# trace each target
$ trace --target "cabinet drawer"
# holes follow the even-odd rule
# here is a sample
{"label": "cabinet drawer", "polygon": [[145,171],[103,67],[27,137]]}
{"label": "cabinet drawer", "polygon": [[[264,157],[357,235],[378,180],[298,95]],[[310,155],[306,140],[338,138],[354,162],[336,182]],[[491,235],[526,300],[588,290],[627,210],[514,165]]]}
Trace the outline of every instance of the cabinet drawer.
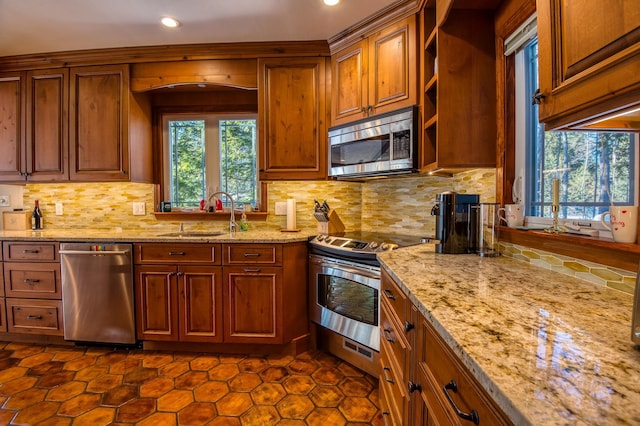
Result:
{"label": "cabinet drawer", "polygon": [[35,298],[54,299],[61,299],[60,272],[60,263],[4,263],[4,270],[5,281],[4,283],[6,296],[11,297]]}
{"label": "cabinet drawer", "polygon": [[406,396],[402,380],[398,375],[387,353],[383,350],[380,355],[381,369],[379,381],[381,389],[386,401],[386,404],[391,414],[392,424],[399,425],[404,425],[405,403]]}
{"label": "cabinet drawer", "polygon": [[440,400],[442,405],[447,407],[447,411],[452,418],[457,418],[452,406],[446,396],[444,387],[454,381],[457,387],[456,391],[449,389],[447,392],[460,410],[466,413],[476,412],[480,420],[480,424],[511,424],[494,405],[492,401],[469,374],[464,366],[459,363],[455,356],[430,326],[424,332],[425,340],[423,356],[427,371],[434,392]]}
{"label": "cabinet drawer", "polygon": [[37,243],[15,242],[5,242],[3,243],[4,259],[6,261],[39,261],[46,262],[59,261],[58,252],[58,243]]}
{"label": "cabinet drawer", "polygon": [[385,350],[389,349],[389,355],[390,361],[395,362],[399,370],[400,375],[399,380],[406,383],[408,376],[408,370],[410,350],[409,344],[405,337],[403,332],[399,329],[395,321],[391,319],[388,306],[384,300],[381,304],[382,310],[380,331],[381,335],[381,341]]}
{"label": "cabinet drawer", "polygon": [[224,262],[225,265],[236,265],[259,264],[278,266],[282,264],[282,246],[271,244],[225,244],[223,247],[225,253]]}
{"label": "cabinet drawer", "polygon": [[8,332],[38,334],[56,335],[63,336],[62,317],[62,305],[61,301],[49,300],[23,299],[18,299],[6,298],[7,322]]}
{"label": "cabinet drawer", "polygon": [[386,301],[392,309],[391,313],[396,315],[399,323],[404,324],[407,319],[407,297],[401,289],[397,285],[383,268],[381,271],[381,289],[380,298]]}
{"label": "cabinet drawer", "polygon": [[170,264],[185,263],[202,263],[220,265],[220,244],[156,244],[152,243],[150,244],[136,244],[134,247],[135,259],[135,263],[140,264],[161,264],[166,263]]}

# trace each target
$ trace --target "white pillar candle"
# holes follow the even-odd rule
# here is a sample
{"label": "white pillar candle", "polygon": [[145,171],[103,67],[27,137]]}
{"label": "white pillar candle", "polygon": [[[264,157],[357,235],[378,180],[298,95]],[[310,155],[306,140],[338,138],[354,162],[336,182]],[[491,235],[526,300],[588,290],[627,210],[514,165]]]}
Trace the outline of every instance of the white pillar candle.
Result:
{"label": "white pillar candle", "polygon": [[286,230],[296,230],[296,200],[292,198],[289,199],[287,199],[287,207]]}
{"label": "white pillar candle", "polygon": [[557,206],[559,206],[559,179],[553,179],[552,184],[552,205]]}

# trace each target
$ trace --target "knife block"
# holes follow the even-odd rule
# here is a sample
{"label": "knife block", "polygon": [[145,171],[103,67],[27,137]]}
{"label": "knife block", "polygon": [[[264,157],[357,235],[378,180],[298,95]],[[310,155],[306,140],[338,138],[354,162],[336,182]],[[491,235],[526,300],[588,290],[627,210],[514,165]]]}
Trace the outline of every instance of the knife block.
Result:
{"label": "knife block", "polygon": [[318,233],[325,234],[330,234],[341,233],[345,231],[345,227],[335,210],[330,210],[328,214],[327,213],[328,220],[324,221],[318,221]]}

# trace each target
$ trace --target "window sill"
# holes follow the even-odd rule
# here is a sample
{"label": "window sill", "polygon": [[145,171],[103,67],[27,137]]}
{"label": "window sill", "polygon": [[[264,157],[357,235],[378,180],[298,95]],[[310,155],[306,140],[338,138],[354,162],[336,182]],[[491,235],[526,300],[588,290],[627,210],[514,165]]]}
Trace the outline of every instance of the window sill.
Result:
{"label": "window sill", "polygon": [[[173,211],[171,212],[153,212],[157,220],[190,221],[228,221],[230,216],[230,212],[212,212],[194,211],[190,212],[178,211]],[[245,214],[248,220],[259,221],[266,221],[268,214],[267,212],[249,212]],[[242,214],[241,212],[236,212],[236,220],[239,220]]]}
{"label": "window sill", "polygon": [[612,240],[571,234],[552,234],[542,231],[522,230],[500,226],[498,230],[498,239],[502,241],[568,256],[630,271],[634,272],[638,271],[638,264],[640,260],[640,245],[634,244],[617,243]]}

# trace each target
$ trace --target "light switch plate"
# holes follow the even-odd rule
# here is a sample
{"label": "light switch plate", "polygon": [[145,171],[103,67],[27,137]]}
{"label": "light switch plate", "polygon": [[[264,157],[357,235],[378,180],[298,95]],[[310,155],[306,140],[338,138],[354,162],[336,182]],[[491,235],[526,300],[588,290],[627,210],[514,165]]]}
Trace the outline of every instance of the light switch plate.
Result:
{"label": "light switch plate", "polygon": [[0,195],[0,206],[2,207],[6,207],[10,206],[10,199],[9,195]]}
{"label": "light switch plate", "polygon": [[145,215],[145,203],[143,202],[133,202],[133,215]]}
{"label": "light switch plate", "polygon": [[55,205],[55,215],[60,216],[64,215],[63,214],[63,203],[61,202],[56,202]]}

